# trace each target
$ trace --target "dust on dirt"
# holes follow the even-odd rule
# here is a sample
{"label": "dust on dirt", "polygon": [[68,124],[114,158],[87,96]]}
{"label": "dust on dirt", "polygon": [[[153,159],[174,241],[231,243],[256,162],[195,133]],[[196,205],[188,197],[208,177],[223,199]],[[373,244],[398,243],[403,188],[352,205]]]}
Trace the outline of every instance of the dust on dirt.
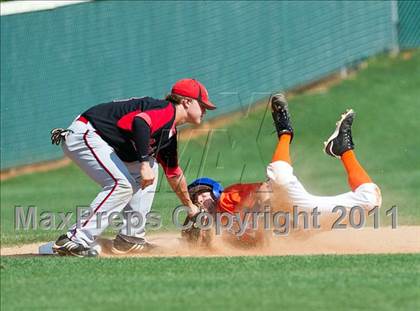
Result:
{"label": "dust on dirt", "polygon": [[[268,241],[263,245],[251,248],[242,248],[228,242],[222,237],[216,237],[211,248],[193,247],[181,239],[180,233],[165,233],[151,234],[148,240],[157,247],[140,255],[130,255],[130,257],[203,257],[226,256],[279,256],[292,255],[347,254],[380,254],[403,253],[420,253],[420,226],[402,226],[395,229],[387,227],[375,229],[371,228],[324,231],[309,230],[305,232],[293,232],[286,236],[278,236],[271,234]],[[44,243],[35,243],[26,245],[1,248],[1,256],[29,256],[38,254],[38,247]],[[107,257],[119,257],[103,251],[100,256]],[[103,240],[104,249],[109,240]]]}

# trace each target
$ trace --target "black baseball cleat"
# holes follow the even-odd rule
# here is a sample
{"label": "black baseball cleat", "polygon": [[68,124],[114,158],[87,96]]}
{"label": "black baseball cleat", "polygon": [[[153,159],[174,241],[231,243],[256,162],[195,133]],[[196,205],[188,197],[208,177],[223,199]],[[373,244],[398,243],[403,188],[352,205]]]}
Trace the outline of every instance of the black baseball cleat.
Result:
{"label": "black baseball cleat", "polygon": [[328,155],[333,157],[340,158],[344,152],[354,149],[354,144],[352,138],[351,128],[355,114],[353,110],[350,109],[341,115],[341,119],[336,123],[336,128],[332,135],[324,143],[324,152]]}
{"label": "black baseball cleat", "polygon": [[141,238],[118,234],[113,241],[112,247],[111,249],[112,253],[119,255],[130,254],[140,254],[149,251],[155,247],[154,245],[146,241],[145,239]]}
{"label": "black baseball cleat", "polygon": [[54,253],[57,253],[58,255],[65,256],[88,257],[95,257],[99,255],[97,251],[91,248],[84,247],[83,245],[73,241],[72,240],[68,238],[66,234],[64,234],[59,237],[55,243],[52,248]]}
{"label": "black baseball cleat", "polygon": [[279,138],[283,134],[290,134],[292,140],[294,133],[293,128],[291,122],[291,118],[288,109],[288,104],[285,95],[281,93],[275,94],[270,97],[270,100],[272,115],[278,136]]}

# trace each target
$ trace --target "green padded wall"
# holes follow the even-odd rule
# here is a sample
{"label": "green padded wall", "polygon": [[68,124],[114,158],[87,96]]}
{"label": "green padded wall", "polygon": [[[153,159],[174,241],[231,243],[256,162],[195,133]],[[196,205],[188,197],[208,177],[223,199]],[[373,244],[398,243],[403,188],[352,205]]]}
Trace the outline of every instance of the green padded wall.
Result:
{"label": "green padded wall", "polygon": [[412,48],[420,46],[420,1],[398,1],[399,27],[399,43],[401,48]]}
{"label": "green padded wall", "polygon": [[66,127],[76,115],[92,105],[114,99],[148,95],[161,97],[168,92],[172,83],[182,77],[195,77],[206,85],[213,100],[220,108],[207,116],[213,117],[246,107],[250,103],[267,96],[272,90],[287,89],[320,78],[349,64],[393,47],[393,25],[391,19],[391,2],[170,2],[111,2],[99,1],[68,6],[53,10],[1,16],[1,169],[62,157],[61,149],[49,143],[49,130],[54,127]]}

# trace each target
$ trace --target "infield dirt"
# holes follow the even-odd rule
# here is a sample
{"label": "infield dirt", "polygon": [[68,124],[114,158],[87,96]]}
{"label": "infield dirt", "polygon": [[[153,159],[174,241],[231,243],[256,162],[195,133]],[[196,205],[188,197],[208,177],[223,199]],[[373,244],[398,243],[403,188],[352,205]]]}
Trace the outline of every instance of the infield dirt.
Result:
{"label": "infield dirt", "polygon": [[[190,257],[235,256],[274,256],[297,255],[344,254],[369,254],[402,253],[420,253],[420,226],[401,226],[396,229],[388,228],[375,229],[371,228],[338,230],[317,232],[313,231],[304,231],[292,233],[287,236],[277,236],[271,235],[266,245],[252,248],[241,248],[227,242],[221,237],[216,237],[212,248],[192,247],[182,240],[179,233],[165,233],[151,234],[148,240],[157,247],[148,252],[138,255],[133,255],[129,257],[173,257],[177,256]],[[24,256],[38,255],[38,247],[44,243],[35,243],[19,246],[1,248],[1,256]],[[118,257],[115,255],[109,255],[104,252],[100,256],[107,257]],[[110,240],[102,240],[103,245],[108,244]]]}

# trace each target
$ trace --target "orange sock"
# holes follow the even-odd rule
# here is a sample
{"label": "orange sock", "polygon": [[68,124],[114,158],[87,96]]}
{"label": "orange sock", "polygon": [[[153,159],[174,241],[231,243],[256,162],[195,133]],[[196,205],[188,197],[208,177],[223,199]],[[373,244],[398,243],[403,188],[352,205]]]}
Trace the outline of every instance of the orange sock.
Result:
{"label": "orange sock", "polygon": [[279,161],[284,161],[290,164],[291,164],[290,154],[289,151],[289,147],[291,139],[291,135],[289,134],[282,134],[279,139],[276,149],[272,158],[272,162]]}
{"label": "orange sock", "polygon": [[368,174],[360,164],[356,158],[355,153],[351,150],[347,150],[349,151],[344,152],[341,158],[343,164],[347,172],[348,176],[348,182],[353,192],[356,188],[365,183],[371,183],[372,181]]}

